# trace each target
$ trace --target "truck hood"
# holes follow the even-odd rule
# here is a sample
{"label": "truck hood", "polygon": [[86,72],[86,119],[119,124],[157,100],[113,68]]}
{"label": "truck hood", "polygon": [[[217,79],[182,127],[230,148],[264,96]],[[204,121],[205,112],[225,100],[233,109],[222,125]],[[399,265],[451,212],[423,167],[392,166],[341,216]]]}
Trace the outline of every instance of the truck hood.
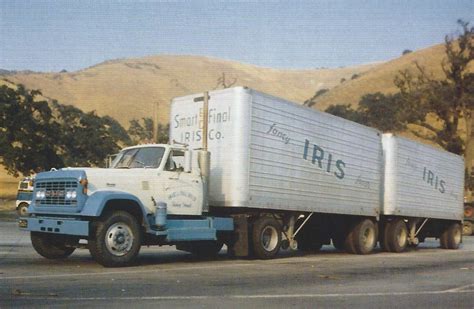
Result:
{"label": "truck hood", "polygon": [[65,168],[60,171],[81,171],[85,172],[88,182],[88,196],[98,190],[118,190],[127,192],[135,195],[139,193],[141,187],[150,187],[151,182],[156,181],[156,177],[158,173],[156,169],[137,168],[131,169],[94,168]]}

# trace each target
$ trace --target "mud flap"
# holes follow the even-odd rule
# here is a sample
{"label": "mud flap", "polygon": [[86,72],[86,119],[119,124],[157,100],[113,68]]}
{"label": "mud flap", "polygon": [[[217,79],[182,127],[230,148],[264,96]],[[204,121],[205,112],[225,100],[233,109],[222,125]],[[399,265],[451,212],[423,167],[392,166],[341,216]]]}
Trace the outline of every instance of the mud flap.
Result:
{"label": "mud flap", "polygon": [[249,224],[248,220],[249,218],[245,215],[238,215],[233,217],[235,230],[234,230],[232,242],[229,247],[231,255],[238,257],[245,257],[249,255]]}

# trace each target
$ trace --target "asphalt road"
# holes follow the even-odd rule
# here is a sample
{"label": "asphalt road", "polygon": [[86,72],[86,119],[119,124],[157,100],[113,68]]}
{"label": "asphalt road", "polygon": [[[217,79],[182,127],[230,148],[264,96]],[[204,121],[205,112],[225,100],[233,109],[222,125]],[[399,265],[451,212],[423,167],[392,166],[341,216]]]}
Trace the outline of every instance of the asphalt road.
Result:
{"label": "asphalt road", "polygon": [[466,237],[461,250],[444,250],[438,248],[438,242],[433,240],[407,252],[400,254],[377,252],[367,256],[351,255],[336,251],[329,246],[323,247],[323,251],[317,254],[306,255],[296,252],[282,252],[278,258],[266,261],[228,258],[224,249],[216,260],[199,260],[188,254],[177,251],[172,247],[160,247],[142,248],[138,266],[123,268],[104,268],[93,261],[87,250],[77,250],[69,259],[62,261],[49,261],[36,254],[30,244],[28,234],[17,230],[15,222],[0,222],[0,308],[17,307],[116,307],[120,308],[141,307],[203,307],[220,308],[303,307],[307,308],[344,307],[378,308],[382,307],[407,308],[474,308],[474,237]]}

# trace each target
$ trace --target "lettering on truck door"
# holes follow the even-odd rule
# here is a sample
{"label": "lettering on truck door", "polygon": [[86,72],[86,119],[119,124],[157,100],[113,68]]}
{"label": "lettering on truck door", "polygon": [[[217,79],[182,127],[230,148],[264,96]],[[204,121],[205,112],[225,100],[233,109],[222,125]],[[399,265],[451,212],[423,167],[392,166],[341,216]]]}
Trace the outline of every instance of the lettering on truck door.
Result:
{"label": "lettering on truck door", "polygon": [[183,168],[184,164],[184,152],[182,151],[173,150],[171,151],[162,173],[163,177],[162,185],[164,194],[163,198],[167,204],[169,214],[201,215],[202,207],[202,183],[200,177],[192,173],[185,173]]}

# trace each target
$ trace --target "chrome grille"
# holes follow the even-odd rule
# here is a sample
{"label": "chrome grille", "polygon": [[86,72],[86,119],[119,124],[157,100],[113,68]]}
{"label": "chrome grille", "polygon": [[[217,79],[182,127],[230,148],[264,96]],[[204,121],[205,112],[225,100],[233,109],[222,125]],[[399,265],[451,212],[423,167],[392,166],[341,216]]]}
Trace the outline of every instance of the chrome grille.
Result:
{"label": "chrome grille", "polygon": [[52,181],[50,182],[39,182],[35,183],[35,189],[41,190],[45,190],[46,197],[43,199],[37,199],[36,203],[40,205],[77,205],[77,199],[66,199],[65,197],[67,191],[71,191],[71,189],[77,189],[78,185],[78,181]]}

